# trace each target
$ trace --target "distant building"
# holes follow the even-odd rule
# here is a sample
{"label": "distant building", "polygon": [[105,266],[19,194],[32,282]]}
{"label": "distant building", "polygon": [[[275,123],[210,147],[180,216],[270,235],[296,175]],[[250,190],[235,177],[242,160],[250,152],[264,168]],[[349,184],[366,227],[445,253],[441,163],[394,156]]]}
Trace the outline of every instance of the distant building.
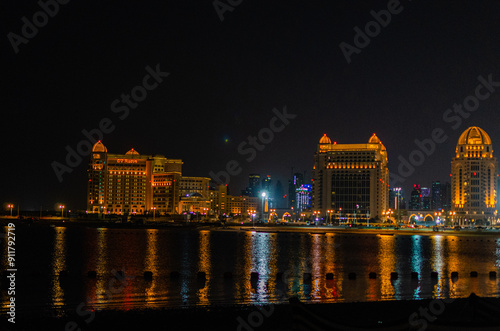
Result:
{"label": "distant building", "polygon": [[271,175],[268,175],[262,179],[261,186],[261,191],[266,193],[266,198],[268,202],[268,207],[271,208],[276,208],[275,202],[274,199],[275,195],[274,192],[274,188],[272,184],[272,179]]}
{"label": "distant building", "polygon": [[251,216],[252,213],[257,213],[258,206],[260,201],[259,197],[239,196],[233,196],[227,194],[227,185],[221,185],[215,190],[210,190],[209,194],[211,206],[211,208],[217,215]]}
{"label": "distant building", "polygon": [[461,225],[486,224],[496,222],[497,216],[498,164],[497,159],[493,155],[493,149],[491,139],[485,131],[478,127],[470,127],[461,134],[456,147],[456,154],[451,163],[452,210],[457,214],[453,219]]}
{"label": "distant building", "polygon": [[202,177],[192,177],[182,176],[180,182],[180,192],[179,213],[193,213],[208,214],[211,206],[209,192],[209,188],[210,178]]}
{"label": "distant building", "polygon": [[415,184],[413,189],[410,195],[409,209],[412,210],[421,210],[422,208],[422,195],[421,188],[419,184]]}
{"label": "distant building", "polygon": [[432,184],[431,192],[432,200],[431,208],[434,210],[440,210],[444,209],[446,211],[450,211],[451,199],[451,186],[449,182],[444,183],[440,183],[440,181],[435,181]]}
{"label": "distant building", "polygon": [[278,180],[275,186],[275,191],[274,189],[275,194],[276,206],[277,209],[286,208],[287,206],[286,207],[287,202],[286,201],[287,197],[284,193],[283,186],[280,180]]}
{"label": "distant building", "polygon": [[433,211],[434,210],[441,210],[443,206],[442,199],[442,186],[440,182],[436,181],[432,183],[431,192],[431,199],[432,203],[431,203]]}
{"label": "distant building", "polygon": [[183,176],[180,181],[180,192],[181,196],[187,196],[194,193],[198,193],[204,198],[209,198],[209,188],[210,178],[202,177],[191,177]]}
{"label": "distant building", "polygon": [[426,187],[422,187],[421,190],[421,197],[422,209],[425,210],[430,210],[431,208],[431,189]]}
{"label": "distant building", "polygon": [[293,178],[289,180],[288,195],[288,208],[294,207],[295,209],[296,203],[296,192],[297,188],[300,188],[304,183],[304,175],[301,173],[294,173],[292,177]]}
{"label": "distant building", "polygon": [[328,210],[341,211],[343,217],[350,219],[382,218],[383,213],[389,208],[389,172],[387,166],[387,150],[375,134],[369,140],[366,144],[334,144],[325,134],[320,140],[314,157],[312,197],[312,209],[319,212],[326,217]]}
{"label": "distant building", "polygon": [[393,210],[402,209],[406,209],[403,205],[403,192],[401,187],[397,187],[395,188],[391,188],[389,191],[389,208]]}
{"label": "distant building", "polygon": [[258,196],[261,189],[261,182],[260,175],[258,174],[250,174],[249,177],[249,186],[247,187],[246,194],[249,196],[253,197],[257,197]]}
{"label": "distant building", "polygon": [[445,182],[447,183],[442,184],[441,192],[441,196],[442,208],[443,209],[448,212],[451,210],[451,186],[450,182]]}
{"label": "distant building", "polygon": [[296,191],[296,204],[295,209],[297,213],[299,213],[311,207],[311,196],[312,186],[308,184],[304,184],[297,188]]}

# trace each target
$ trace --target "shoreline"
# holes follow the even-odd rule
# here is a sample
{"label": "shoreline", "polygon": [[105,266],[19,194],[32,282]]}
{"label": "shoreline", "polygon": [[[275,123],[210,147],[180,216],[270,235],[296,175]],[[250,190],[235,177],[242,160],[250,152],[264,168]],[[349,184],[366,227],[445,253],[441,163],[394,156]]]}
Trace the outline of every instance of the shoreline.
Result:
{"label": "shoreline", "polygon": [[254,227],[250,224],[229,224],[223,227],[220,223],[176,222],[146,222],[145,224],[127,223],[113,223],[108,221],[89,219],[63,220],[49,219],[43,219],[28,223],[23,220],[7,218],[0,218],[0,226],[5,226],[10,223],[22,226],[78,227],[87,228],[106,228],[129,229],[159,229],[199,231],[234,232],[279,233],[298,234],[302,233],[322,235],[330,234],[377,235],[385,236],[404,235],[412,235],[433,236],[437,235],[452,236],[481,236],[500,237],[500,230],[487,230],[483,229],[471,230],[460,230],[442,229],[435,231],[429,228],[411,229],[403,228],[397,229],[381,228],[377,227],[369,228],[364,227],[354,228],[347,228],[323,226],[319,227],[313,226],[283,225],[259,225]]}

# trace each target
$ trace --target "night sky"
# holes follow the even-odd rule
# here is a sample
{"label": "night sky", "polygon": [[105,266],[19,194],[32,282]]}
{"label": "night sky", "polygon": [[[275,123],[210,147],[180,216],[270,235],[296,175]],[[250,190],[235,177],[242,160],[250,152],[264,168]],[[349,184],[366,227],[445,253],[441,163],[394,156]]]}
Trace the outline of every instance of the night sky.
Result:
{"label": "night sky", "polygon": [[[249,173],[269,174],[286,185],[292,170],[311,176],[314,151],[323,132],[338,143],[366,143],[374,131],[388,149],[390,172],[398,174],[399,155],[406,159],[416,147],[414,141],[430,138],[434,129],[439,127],[448,136],[403,183],[396,183],[408,192],[415,182],[427,186],[434,180],[449,181],[450,164],[458,137],[468,126],[479,126],[489,134],[500,158],[500,139],[499,122],[500,88],[480,103],[478,108],[459,124],[442,120],[446,110],[474,95],[479,75],[500,82],[500,1],[445,1],[402,0],[390,22],[347,62],[339,45],[344,42],[354,46],[355,26],[364,31],[366,23],[375,20],[370,11],[386,10],[392,1],[233,1],[232,11],[225,11],[221,20],[212,1],[73,1],[59,5],[59,9],[34,36],[19,44],[17,55],[9,38],[10,32],[22,37],[23,16],[33,23],[33,17],[41,8],[37,1],[10,0],[1,2],[2,52],[2,165],[1,203],[21,203],[21,209],[51,209],[61,201],[71,210],[85,209],[87,155],[59,181],[53,169],[53,161],[65,164],[67,145],[74,149],[85,137],[81,131],[99,128],[101,120],[108,118],[115,128],[101,139],[111,153],[124,153],[133,147],[142,154],[159,154],[184,160],[183,175],[204,176],[224,169],[229,161],[236,160],[243,170],[229,181],[230,192],[237,195],[246,186]],[[297,116],[250,161],[237,151],[240,144],[269,126],[275,107],[280,113],[284,109]],[[142,83],[148,67],[170,73],[127,114],[112,111],[112,102]]]}

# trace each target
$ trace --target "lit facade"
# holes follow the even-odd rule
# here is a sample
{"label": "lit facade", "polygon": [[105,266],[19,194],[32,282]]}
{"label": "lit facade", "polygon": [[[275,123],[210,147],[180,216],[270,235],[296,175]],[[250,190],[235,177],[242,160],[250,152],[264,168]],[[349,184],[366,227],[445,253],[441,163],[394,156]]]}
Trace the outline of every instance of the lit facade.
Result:
{"label": "lit facade", "polygon": [[248,216],[251,214],[256,212],[259,205],[260,198],[256,197],[244,196],[233,196],[227,194],[227,185],[221,185],[215,190],[210,190],[209,195],[211,208],[216,214],[225,215],[231,215],[229,214],[238,215]]}
{"label": "lit facade", "polygon": [[388,209],[389,189],[389,173],[387,165],[387,150],[375,134],[369,140],[367,144],[341,144],[333,143],[325,134],[320,140],[314,157],[312,199],[312,209],[326,216],[328,210],[332,210],[343,219],[354,220],[364,220],[377,217],[382,218],[382,213]]}
{"label": "lit facade", "polygon": [[176,213],[179,202],[179,184],[181,176],[182,160],[168,159],[160,155],[153,156],[149,155],[141,155],[133,149],[124,154],[114,154],[108,153],[107,148],[99,141],[94,145],[90,158],[88,172],[87,207],[87,212],[92,213],[115,214],[143,214],[156,208],[156,213]]}
{"label": "lit facade", "polygon": [[311,206],[311,194],[312,186],[308,184],[305,184],[300,186],[300,187],[296,189],[296,212],[300,213],[301,212],[310,208]]}
{"label": "lit facade", "polygon": [[196,193],[200,194],[204,198],[209,198],[209,188],[210,178],[202,177],[192,177],[182,176],[180,183],[180,192],[182,197],[187,196],[191,194]]}
{"label": "lit facade", "polygon": [[478,127],[470,127],[461,134],[456,147],[456,154],[451,163],[452,210],[455,212],[454,221],[460,225],[486,224],[488,222],[493,223],[496,218],[496,212],[498,181],[498,164],[497,160],[493,155],[493,149],[490,137],[485,131]]}

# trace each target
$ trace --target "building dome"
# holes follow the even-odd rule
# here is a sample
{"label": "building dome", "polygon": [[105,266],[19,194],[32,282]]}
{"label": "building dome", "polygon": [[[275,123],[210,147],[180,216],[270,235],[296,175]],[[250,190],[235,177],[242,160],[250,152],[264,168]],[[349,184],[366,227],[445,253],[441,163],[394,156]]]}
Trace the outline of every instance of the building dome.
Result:
{"label": "building dome", "polygon": [[493,158],[493,149],[489,135],[482,129],[478,127],[473,126],[464,131],[459,138],[456,148],[456,157],[464,158]]}
{"label": "building dome", "polygon": [[139,155],[139,153],[135,150],[133,148],[127,152],[126,155]]}
{"label": "building dome", "polygon": [[377,137],[375,133],[373,133],[373,134],[370,138],[368,143],[373,144],[378,144],[380,143],[380,139]]}
{"label": "building dome", "polygon": [[331,140],[325,133],[320,140],[319,143],[322,144],[331,144]]}
{"label": "building dome", "polygon": [[478,127],[472,126],[474,127],[470,127],[462,133],[458,141],[458,145],[491,145],[491,140],[488,134],[482,129]]}
{"label": "building dome", "polygon": [[92,151],[93,152],[102,152],[106,153],[107,151],[106,147],[104,146],[100,140],[98,142],[94,144]]}

